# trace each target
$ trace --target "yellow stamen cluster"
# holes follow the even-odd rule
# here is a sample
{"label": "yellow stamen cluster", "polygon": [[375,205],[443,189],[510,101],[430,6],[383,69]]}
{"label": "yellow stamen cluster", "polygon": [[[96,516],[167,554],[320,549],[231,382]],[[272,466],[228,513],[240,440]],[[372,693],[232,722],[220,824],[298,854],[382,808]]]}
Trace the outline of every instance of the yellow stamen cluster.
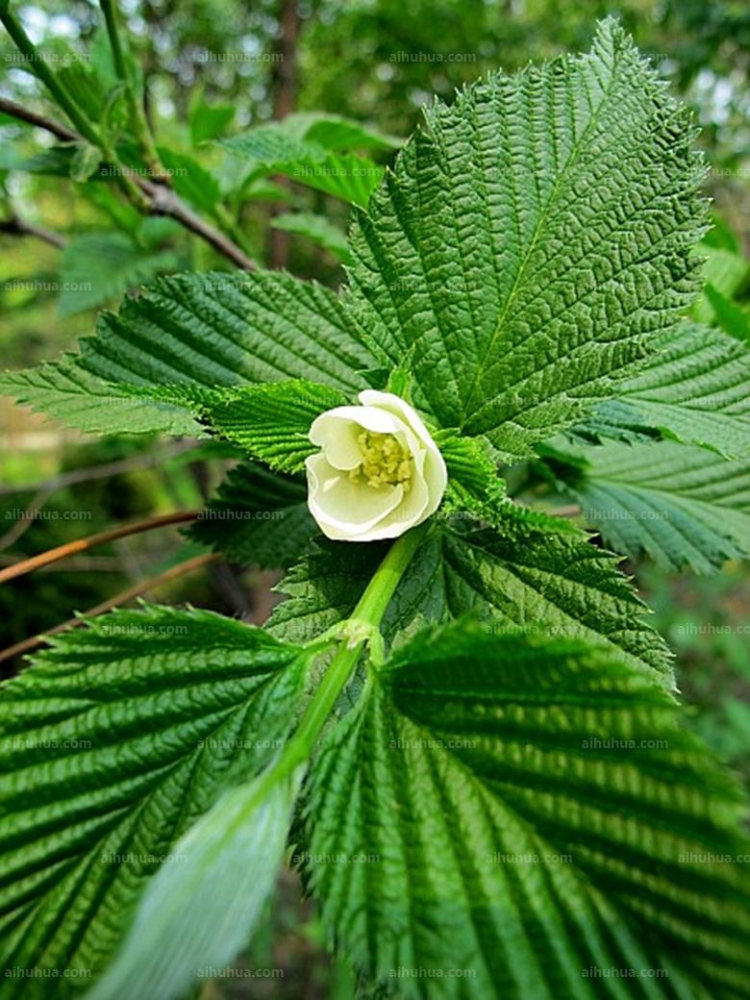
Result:
{"label": "yellow stamen cluster", "polygon": [[357,438],[362,456],[362,463],[348,474],[353,483],[365,483],[376,488],[385,485],[402,485],[406,493],[410,489],[413,466],[412,456],[408,449],[401,444],[393,434],[367,431],[362,431]]}

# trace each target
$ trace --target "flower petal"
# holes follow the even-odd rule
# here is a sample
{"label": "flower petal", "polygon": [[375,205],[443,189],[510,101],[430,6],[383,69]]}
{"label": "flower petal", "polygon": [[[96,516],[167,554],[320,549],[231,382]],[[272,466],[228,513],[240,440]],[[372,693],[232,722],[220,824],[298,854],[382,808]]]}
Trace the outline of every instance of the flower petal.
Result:
{"label": "flower petal", "polygon": [[331,539],[355,539],[375,526],[401,503],[404,491],[402,486],[383,486],[377,489],[368,485],[352,483],[346,475],[331,465],[322,453],[306,458],[309,487],[308,501],[311,512],[324,533]]}

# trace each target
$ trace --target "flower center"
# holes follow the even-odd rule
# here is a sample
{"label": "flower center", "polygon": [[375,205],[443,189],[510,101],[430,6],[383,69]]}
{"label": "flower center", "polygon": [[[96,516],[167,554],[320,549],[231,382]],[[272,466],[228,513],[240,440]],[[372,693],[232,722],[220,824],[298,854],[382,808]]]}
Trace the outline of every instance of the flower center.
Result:
{"label": "flower center", "polygon": [[358,467],[350,471],[349,477],[352,482],[359,484],[365,483],[376,488],[386,485],[402,485],[405,492],[410,491],[413,463],[411,452],[399,442],[394,434],[363,430],[357,438],[363,460]]}

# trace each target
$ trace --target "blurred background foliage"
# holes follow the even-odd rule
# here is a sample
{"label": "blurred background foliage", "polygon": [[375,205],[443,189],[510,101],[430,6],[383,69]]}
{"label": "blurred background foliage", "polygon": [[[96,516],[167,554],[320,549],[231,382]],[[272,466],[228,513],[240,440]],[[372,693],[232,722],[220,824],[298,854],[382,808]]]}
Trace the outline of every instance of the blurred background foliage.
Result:
{"label": "blurred background foliage", "polygon": [[[532,61],[589,46],[596,19],[615,13],[700,122],[707,165],[706,190],[715,204],[714,226],[699,251],[706,259],[706,286],[693,315],[741,339],[750,340],[750,4],[745,0],[327,0],[121,0],[136,78],[163,162],[181,199],[257,261],[335,286],[342,280],[350,202],[362,202],[434,94],[449,102],[455,90],[489,70],[513,71]],[[57,142],[51,135],[0,111],[0,348],[3,368],[27,367],[68,348],[95,328],[96,314],[159,273],[231,267],[215,250],[169,218],[143,215],[126,200],[90,145]],[[1,400],[0,410],[0,566],[116,524],[199,507],[232,462],[232,456],[201,445],[134,439],[94,440],[54,426]],[[750,786],[750,580],[739,564],[707,579],[670,575],[647,563],[628,565],[678,658],[678,676],[694,725]],[[124,539],[0,587],[0,646],[16,643],[162,573],[200,551],[173,527]],[[332,965],[323,953],[320,927],[309,904],[300,904],[300,883],[288,872],[267,925],[233,976],[205,983],[201,998],[351,998],[355,982],[344,961]],[[50,68],[64,77],[80,101],[110,132],[124,162],[140,163],[123,123],[116,79],[98,4],[76,0],[10,4]],[[215,563],[145,592],[150,599],[191,602],[261,622],[271,606],[270,575]],[[370,171],[362,186],[300,184],[289,164],[297,142],[315,139],[329,156],[363,155]],[[7,34],[0,30],[0,98],[69,125],[43,91],[34,63],[21,58]],[[366,130],[353,132],[320,123],[320,115],[349,117]],[[241,970],[281,969],[275,978],[244,976]]]}

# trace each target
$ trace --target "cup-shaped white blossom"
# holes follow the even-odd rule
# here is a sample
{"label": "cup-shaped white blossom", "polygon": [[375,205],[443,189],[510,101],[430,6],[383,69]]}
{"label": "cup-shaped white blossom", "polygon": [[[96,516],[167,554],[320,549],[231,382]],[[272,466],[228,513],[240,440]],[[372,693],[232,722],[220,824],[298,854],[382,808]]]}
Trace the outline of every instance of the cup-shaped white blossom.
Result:
{"label": "cup-shaped white blossom", "polygon": [[394,394],[367,389],[359,394],[359,405],[337,407],[322,414],[312,422],[309,434],[312,443],[321,447],[321,452],[307,458],[308,500],[310,511],[324,534],[331,539],[363,542],[397,537],[435,512],[443,497],[447,482],[447,471],[443,457],[418,414],[409,404]]}

